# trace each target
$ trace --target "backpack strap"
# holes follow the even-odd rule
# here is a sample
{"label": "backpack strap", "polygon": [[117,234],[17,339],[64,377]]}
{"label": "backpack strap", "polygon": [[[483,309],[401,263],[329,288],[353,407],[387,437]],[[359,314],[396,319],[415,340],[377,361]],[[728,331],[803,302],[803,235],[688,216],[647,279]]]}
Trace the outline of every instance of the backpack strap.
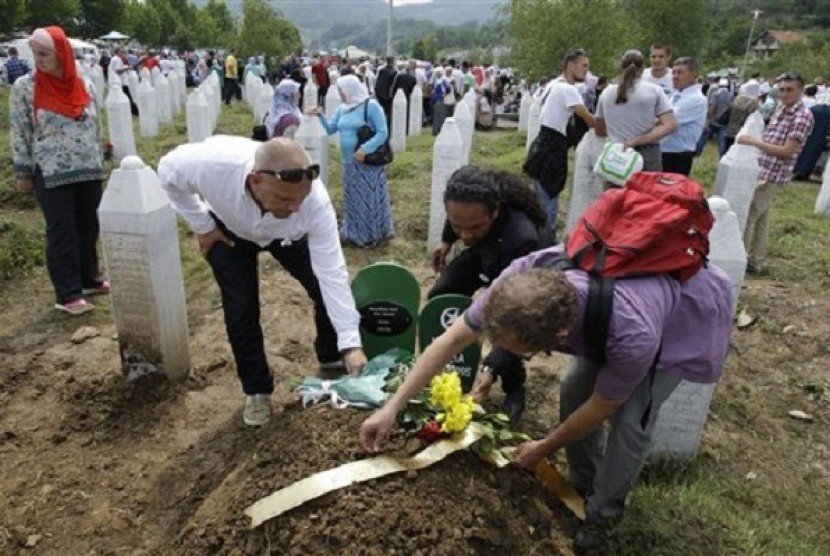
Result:
{"label": "backpack strap", "polygon": [[[589,272],[589,288],[584,317],[583,332],[590,349],[598,362],[603,365],[606,360],[605,353],[611,316],[613,312],[613,295],[615,282],[613,278],[603,277],[593,273]],[[567,255],[560,255],[542,264],[542,267],[562,271],[579,268]]]}

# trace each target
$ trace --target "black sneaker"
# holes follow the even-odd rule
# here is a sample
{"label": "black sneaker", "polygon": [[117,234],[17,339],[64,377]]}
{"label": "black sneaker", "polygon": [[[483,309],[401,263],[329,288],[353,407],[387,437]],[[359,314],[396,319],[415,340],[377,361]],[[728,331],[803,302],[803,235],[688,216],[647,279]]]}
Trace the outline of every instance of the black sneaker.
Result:
{"label": "black sneaker", "polygon": [[526,392],[524,385],[515,391],[506,393],[504,398],[503,407],[505,411],[510,418],[512,424],[517,424],[521,418],[525,408]]}
{"label": "black sneaker", "polygon": [[573,547],[576,554],[595,555],[599,555],[606,544],[609,527],[608,525],[595,522],[588,521],[578,530],[574,539]]}

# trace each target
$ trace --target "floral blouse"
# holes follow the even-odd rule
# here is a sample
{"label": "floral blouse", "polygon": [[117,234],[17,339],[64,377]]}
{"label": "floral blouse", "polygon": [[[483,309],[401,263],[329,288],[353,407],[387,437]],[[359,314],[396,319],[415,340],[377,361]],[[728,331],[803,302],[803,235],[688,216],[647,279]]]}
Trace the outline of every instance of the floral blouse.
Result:
{"label": "floral blouse", "polygon": [[16,81],[12,88],[10,100],[10,136],[14,168],[18,176],[32,177],[37,165],[42,173],[45,189],[86,181],[103,180],[105,176],[101,139],[100,116],[95,97],[94,85],[88,81],[85,82],[91,101],[77,120],[42,109],[33,114],[34,80],[32,76],[24,76]]}

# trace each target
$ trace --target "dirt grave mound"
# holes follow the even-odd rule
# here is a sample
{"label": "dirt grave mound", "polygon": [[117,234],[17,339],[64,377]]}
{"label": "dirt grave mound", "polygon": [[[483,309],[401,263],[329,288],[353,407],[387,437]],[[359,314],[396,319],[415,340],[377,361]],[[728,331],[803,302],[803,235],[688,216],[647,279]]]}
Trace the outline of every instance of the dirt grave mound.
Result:
{"label": "dirt grave mound", "polygon": [[[305,410],[294,403],[263,429],[239,439],[236,446],[217,449],[194,447],[188,457],[202,469],[215,468],[209,460],[234,450],[237,463],[210,492],[197,488],[189,489],[190,519],[177,525],[180,531],[167,531],[175,552],[189,554],[321,554],[344,550],[357,554],[532,554],[557,554],[568,551],[568,538],[577,523],[564,507],[531,473],[516,468],[496,469],[467,451],[458,452],[425,470],[394,475],[345,488],[312,501],[251,530],[243,510],[258,499],[310,475],[365,457],[357,444],[357,429],[367,413],[358,411],[338,411],[324,405]],[[178,470],[160,485],[159,495],[168,497],[188,472],[179,461]],[[389,446],[403,456],[403,435],[392,438]]]}

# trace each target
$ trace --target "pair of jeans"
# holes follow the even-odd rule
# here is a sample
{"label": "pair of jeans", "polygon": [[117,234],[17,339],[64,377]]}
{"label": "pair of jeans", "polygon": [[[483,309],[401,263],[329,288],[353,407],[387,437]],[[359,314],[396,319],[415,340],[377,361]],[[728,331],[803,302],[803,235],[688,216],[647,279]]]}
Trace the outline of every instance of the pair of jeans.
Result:
{"label": "pair of jeans", "polygon": [[46,222],[46,260],[48,272],[54,288],[57,303],[64,304],[80,299],[84,288],[96,288],[103,282],[99,272],[97,245],[99,234],[99,221],[96,213],[102,197],[102,184],[100,180],[82,182],[46,188],[40,168],[36,167],[34,175],[34,191]]}
{"label": "pair of jeans", "polygon": [[[238,375],[246,395],[273,393],[273,377],[270,372],[265,355],[260,317],[258,254],[267,250],[304,288],[314,304],[314,315],[317,334],[314,345],[318,360],[322,363],[337,361],[341,357],[337,345],[337,336],[326,309],[318,281],[312,269],[307,237],[289,244],[277,239],[265,247],[236,236],[214,217],[219,227],[226,236],[234,242],[233,247],[221,242],[214,244],[207,257],[221,293],[227,335],[234,355]],[[293,324],[287,322],[285,326],[289,327]]]}
{"label": "pair of jeans", "polygon": [[[611,424],[606,441],[602,426],[580,440],[566,446],[570,482],[580,491],[586,495],[586,513],[588,522],[606,523],[621,516],[627,494],[638,478],[648,453],[652,434],[661,406],[679,384],[681,378],[662,372],[651,370],[611,418]],[[560,423],[564,421],[592,396],[601,364],[584,358],[573,356],[560,388]]]}
{"label": "pair of jeans", "polygon": [[545,212],[546,216],[545,229],[547,233],[545,237],[549,239],[551,245],[556,245],[556,228],[558,219],[559,201],[559,195],[554,196],[550,196],[538,180],[532,180],[540,204]]}

